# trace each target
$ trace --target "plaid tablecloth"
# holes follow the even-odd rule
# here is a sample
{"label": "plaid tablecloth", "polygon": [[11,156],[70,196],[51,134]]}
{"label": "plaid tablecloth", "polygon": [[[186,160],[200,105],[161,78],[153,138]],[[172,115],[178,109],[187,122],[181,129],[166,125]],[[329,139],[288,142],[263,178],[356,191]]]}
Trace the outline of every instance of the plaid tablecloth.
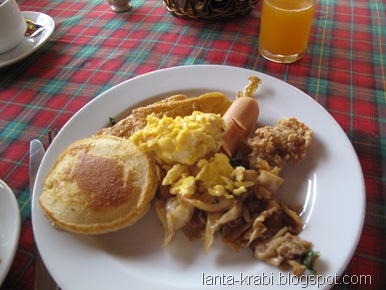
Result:
{"label": "plaid tablecloth", "polygon": [[386,285],[386,210],[386,6],[385,1],[375,0],[319,0],[317,6],[307,55],[298,62],[288,65],[269,62],[258,54],[258,36],[260,21],[261,3],[247,16],[223,22],[208,23],[177,18],[167,11],[162,1],[146,0],[132,0],[133,10],[119,14],[112,12],[107,3],[101,0],[80,0],[76,1],[60,0],[18,0],[22,11],[38,11],[50,15],[55,21],[56,29],[49,41],[35,53],[20,62],[0,70],[0,178],[6,182],[15,193],[20,207],[22,224],[20,241],[14,262],[6,279],[0,289],[33,289],[34,273],[33,234],[31,224],[31,210],[28,175],[29,141],[35,138],[42,139],[47,146],[47,129],[52,128],[61,128],[72,115],[96,96],[115,85],[136,76],[167,67],[196,64],[216,64],[237,66],[266,73],[293,85],[308,94],[324,107],[341,126],[351,141],[360,160],[365,179],[367,202],[364,229],[355,253],[344,274],[354,277],[366,275],[372,278],[365,283],[354,281],[348,284],[335,285],[333,289],[384,289]]}

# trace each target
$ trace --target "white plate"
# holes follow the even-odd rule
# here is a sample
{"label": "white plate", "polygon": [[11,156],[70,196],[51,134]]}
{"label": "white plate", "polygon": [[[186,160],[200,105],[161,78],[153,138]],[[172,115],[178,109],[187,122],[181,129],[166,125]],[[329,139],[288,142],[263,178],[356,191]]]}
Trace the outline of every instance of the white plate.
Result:
{"label": "white plate", "polygon": [[14,194],[4,181],[0,180],[0,285],[2,284],[10,268],[14,258],[16,251],[19,239],[20,233],[20,214],[18,204]]}
{"label": "white plate", "polygon": [[24,18],[32,21],[45,27],[45,30],[35,37],[34,38],[26,37],[23,40],[17,47],[10,51],[0,55],[0,68],[4,67],[17,62],[27,57],[40,48],[44,44],[46,43],[49,38],[52,34],[55,28],[55,24],[52,18],[44,13],[36,12],[32,12],[24,11],[23,14]]}
{"label": "white plate", "polygon": [[[290,275],[253,258],[249,249],[235,254],[218,239],[207,255],[202,252],[202,241],[190,242],[179,232],[172,244],[166,249],[162,248],[163,231],[153,211],[133,226],[115,233],[98,236],[82,236],[59,231],[51,227],[38,205],[38,198],[41,193],[43,179],[60,153],[71,143],[79,139],[90,136],[108,124],[109,116],[119,119],[129,113],[132,108],[178,93],[194,96],[211,91],[220,91],[231,98],[248,83],[248,75],[257,75],[263,81],[256,94],[261,112],[258,124],[274,124],[279,118],[293,116],[307,123],[314,131],[314,141],[309,151],[309,157],[298,167],[288,167],[284,174],[286,181],[280,193],[288,202],[305,204],[306,210],[302,217],[306,227],[300,236],[313,242],[315,250],[320,251],[322,256],[317,264],[319,274],[326,278],[341,274],[350,260],[359,239],[363,223],[365,200],[363,176],[357,157],[350,142],[340,127],[328,113],[311,98],[297,89],[277,79],[261,73],[234,67],[203,65],[170,68],[150,73],[134,78],[112,88],[93,100],[78,112],[62,129],[48,150],[38,174],[33,203],[33,223],[36,239],[44,260],[61,287],[66,290],[85,289],[193,289],[208,288],[212,275],[216,284],[209,288],[218,289],[235,280],[233,290],[246,286],[245,276],[250,275],[252,282],[260,282],[269,288],[274,288],[281,283],[290,288],[299,288],[298,281]],[[310,285],[308,289],[328,289],[327,281],[322,285]],[[261,279],[266,275],[265,282]]]}

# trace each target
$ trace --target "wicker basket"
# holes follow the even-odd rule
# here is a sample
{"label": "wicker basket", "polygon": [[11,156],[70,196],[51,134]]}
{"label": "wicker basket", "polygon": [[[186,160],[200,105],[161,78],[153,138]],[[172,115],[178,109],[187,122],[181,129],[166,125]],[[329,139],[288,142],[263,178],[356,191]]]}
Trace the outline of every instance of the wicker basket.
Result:
{"label": "wicker basket", "polygon": [[198,20],[223,20],[236,17],[245,15],[251,12],[259,0],[163,0],[169,12],[176,16],[181,17]]}

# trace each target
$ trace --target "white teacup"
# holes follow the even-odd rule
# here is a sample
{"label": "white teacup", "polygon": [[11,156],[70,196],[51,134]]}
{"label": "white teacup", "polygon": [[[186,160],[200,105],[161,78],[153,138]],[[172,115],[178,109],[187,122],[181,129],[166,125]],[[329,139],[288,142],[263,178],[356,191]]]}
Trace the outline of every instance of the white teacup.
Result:
{"label": "white teacup", "polygon": [[130,3],[131,0],[107,0],[107,2],[111,5],[111,9],[115,12],[124,12],[132,8],[131,4]]}
{"label": "white teacup", "polygon": [[0,0],[0,54],[4,53],[11,50],[20,44],[24,37],[27,27],[27,25],[22,13],[16,1],[17,0]]}

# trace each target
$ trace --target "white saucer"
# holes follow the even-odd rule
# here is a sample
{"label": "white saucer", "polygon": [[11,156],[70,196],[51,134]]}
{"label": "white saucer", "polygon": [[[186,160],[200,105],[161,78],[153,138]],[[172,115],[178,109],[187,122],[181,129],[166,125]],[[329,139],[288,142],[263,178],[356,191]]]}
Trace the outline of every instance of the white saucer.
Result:
{"label": "white saucer", "polygon": [[20,213],[18,204],[14,194],[8,186],[0,179],[0,261],[0,286],[5,278],[10,268],[14,258],[19,240],[21,223],[20,217]]}
{"label": "white saucer", "polygon": [[23,14],[24,18],[32,21],[45,27],[45,30],[37,36],[33,38],[25,37],[21,43],[17,47],[10,51],[2,54],[0,54],[0,68],[4,67],[19,61],[25,58],[30,55],[46,43],[49,38],[52,34],[55,28],[55,24],[52,18],[44,13],[36,12],[24,11]]}

